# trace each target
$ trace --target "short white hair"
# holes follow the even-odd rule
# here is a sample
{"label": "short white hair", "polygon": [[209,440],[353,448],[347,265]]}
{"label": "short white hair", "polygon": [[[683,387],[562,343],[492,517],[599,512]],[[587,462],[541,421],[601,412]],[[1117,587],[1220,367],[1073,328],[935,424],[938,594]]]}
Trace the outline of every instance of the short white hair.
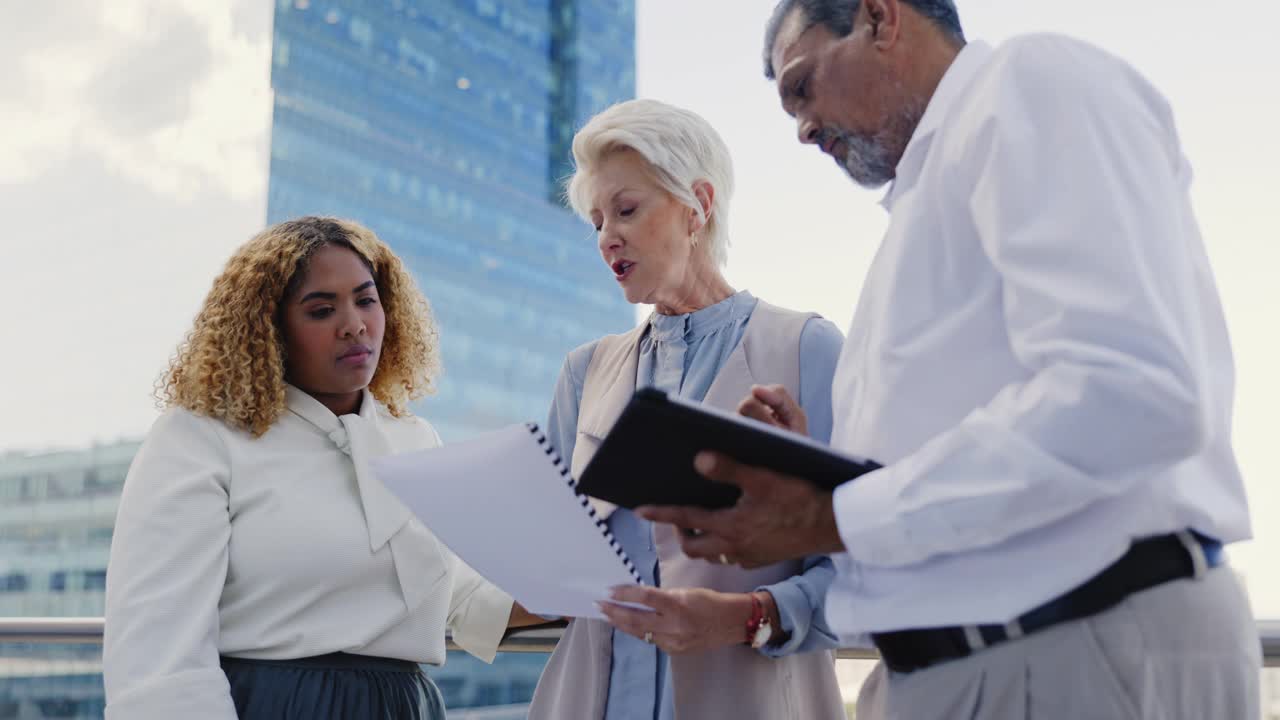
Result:
{"label": "short white hair", "polygon": [[[614,105],[591,118],[575,135],[572,146],[575,169],[565,186],[568,203],[579,216],[590,220],[593,173],[602,161],[612,153],[630,148],[646,160],[656,181],[677,200],[695,211],[703,223],[709,256],[721,268],[727,263],[728,237],[728,209],[733,190],[733,167],[728,148],[721,137],[705,119],[693,112],[651,99],[634,99]],[[705,216],[693,188],[700,181],[708,182],[714,189],[711,211]]]}

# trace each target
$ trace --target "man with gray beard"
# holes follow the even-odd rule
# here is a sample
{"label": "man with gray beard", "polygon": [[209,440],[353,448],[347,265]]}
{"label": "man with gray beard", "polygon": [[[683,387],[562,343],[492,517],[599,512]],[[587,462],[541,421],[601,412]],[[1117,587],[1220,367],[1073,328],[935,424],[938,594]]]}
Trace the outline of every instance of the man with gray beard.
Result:
{"label": "man with gray beard", "polygon": [[[752,567],[817,553],[831,553],[838,574],[827,596],[828,623],[847,642],[874,642],[887,666],[863,689],[858,716],[928,720],[948,718],[1257,718],[1260,650],[1247,599],[1226,561],[1223,546],[1250,537],[1247,501],[1230,442],[1233,364],[1223,313],[1189,199],[1190,174],[1167,102],[1143,77],[1119,59],[1075,40],[1049,34],[1016,38],[996,48],[965,40],[953,0],[782,0],[766,29],[765,66],[803,143],[818,146],[865,188],[885,186],[890,225],[869,270],[834,380],[834,447],[885,465],[828,493],[805,481],[704,452],[696,463],[703,475],[741,487],[744,496],[732,509],[642,508],[641,516],[682,527],[686,555]],[[740,411],[786,429],[804,428],[803,412],[777,387],[756,387]]]}

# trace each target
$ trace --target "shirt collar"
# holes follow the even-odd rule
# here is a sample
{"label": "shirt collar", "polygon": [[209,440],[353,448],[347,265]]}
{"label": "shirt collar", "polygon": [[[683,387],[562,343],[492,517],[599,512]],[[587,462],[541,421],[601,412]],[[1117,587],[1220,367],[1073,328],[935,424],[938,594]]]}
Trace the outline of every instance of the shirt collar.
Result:
{"label": "shirt collar", "polygon": [[[286,397],[288,410],[326,433],[330,433],[341,427],[340,419],[321,402],[297,387],[286,383]],[[358,416],[376,426],[377,422],[377,401],[367,389],[363,389]]]}
{"label": "shirt collar", "polygon": [[916,154],[927,150],[934,134],[944,123],[949,112],[977,74],[987,63],[994,51],[990,45],[981,41],[971,41],[962,48],[944,74],[929,101],[925,111],[904,151],[896,169],[897,178],[890,184],[881,202],[886,209],[891,209],[899,180],[921,164],[915,160]]}
{"label": "shirt collar", "polygon": [[755,300],[749,291],[742,290],[721,301],[693,312],[679,315],[663,315],[655,312],[650,316],[651,336],[654,340],[665,341],[680,339],[690,342],[705,336],[749,315]]}

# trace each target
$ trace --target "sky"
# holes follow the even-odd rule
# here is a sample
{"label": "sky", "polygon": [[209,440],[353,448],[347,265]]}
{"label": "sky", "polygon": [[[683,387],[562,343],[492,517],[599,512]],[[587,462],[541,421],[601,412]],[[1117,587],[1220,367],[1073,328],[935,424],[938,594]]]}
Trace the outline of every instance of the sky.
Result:
{"label": "sky", "polygon": [[[0,369],[12,410],[0,417],[0,450],[69,447],[141,436],[156,416],[150,391],[229,252],[263,226],[271,100],[269,84],[271,3],[266,0],[60,0],[48,4],[0,0],[5,21],[0,31],[0,218],[0,293],[10,330]],[[1257,539],[1232,549],[1233,564],[1245,574],[1258,614],[1280,618],[1280,574],[1264,558],[1280,557],[1280,460],[1270,449],[1280,397],[1280,333],[1273,315],[1280,306],[1275,267],[1280,267],[1280,140],[1279,48],[1271,36],[1280,24],[1280,2],[1243,0],[1220,6],[1163,0],[958,0],[968,37],[995,43],[1026,32],[1060,32],[1090,41],[1132,63],[1169,97],[1196,178],[1193,199],[1223,300],[1236,359],[1235,448],[1248,485]],[[887,223],[876,192],[859,190],[817,149],[801,146],[761,69],[761,37],[774,0],[637,0],[637,91],[701,113],[720,131],[734,154],[737,188],[730,212],[730,282],[780,305],[820,312],[843,328],[850,321],[867,266]]]}

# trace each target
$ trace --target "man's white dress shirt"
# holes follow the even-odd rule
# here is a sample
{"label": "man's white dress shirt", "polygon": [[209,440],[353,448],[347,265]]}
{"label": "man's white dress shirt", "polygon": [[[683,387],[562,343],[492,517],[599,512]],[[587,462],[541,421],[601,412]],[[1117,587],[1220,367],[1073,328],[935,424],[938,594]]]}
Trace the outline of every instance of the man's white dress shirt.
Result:
{"label": "man's white dress shirt", "polygon": [[257,440],[219,421],[174,408],[157,420],[129,470],[119,508],[107,576],[104,669],[108,718],[233,720],[236,716],[218,654],[257,659],[287,659],[342,652],[439,664],[445,661],[446,626],[460,646],[490,661],[507,626],[512,600],[448,552],[371,473],[367,463],[377,455],[437,446],[440,440],[432,427],[417,417],[395,418],[366,391],[359,413],[338,417],[308,394],[289,386],[287,412]]}
{"label": "man's white dress shirt", "polygon": [[947,71],[906,149],[884,202],[891,221],[865,282],[834,381],[834,445],[888,466],[838,488],[833,502],[846,553],[834,557],[838,574],[827,604],[829,623],[847,639],[868,632],[969,623],[1002,623],[1071,589],[1122,555],[1134,538],[1192,528],[1227,543],[1251,535],[1245,494],[1230,442],[1233,366],[1224,317],[1188,195],[1191,177],[1167,102],[1134,69],[1096,48],[1060,36],[1014,38],[997,49],[970,43]]}

